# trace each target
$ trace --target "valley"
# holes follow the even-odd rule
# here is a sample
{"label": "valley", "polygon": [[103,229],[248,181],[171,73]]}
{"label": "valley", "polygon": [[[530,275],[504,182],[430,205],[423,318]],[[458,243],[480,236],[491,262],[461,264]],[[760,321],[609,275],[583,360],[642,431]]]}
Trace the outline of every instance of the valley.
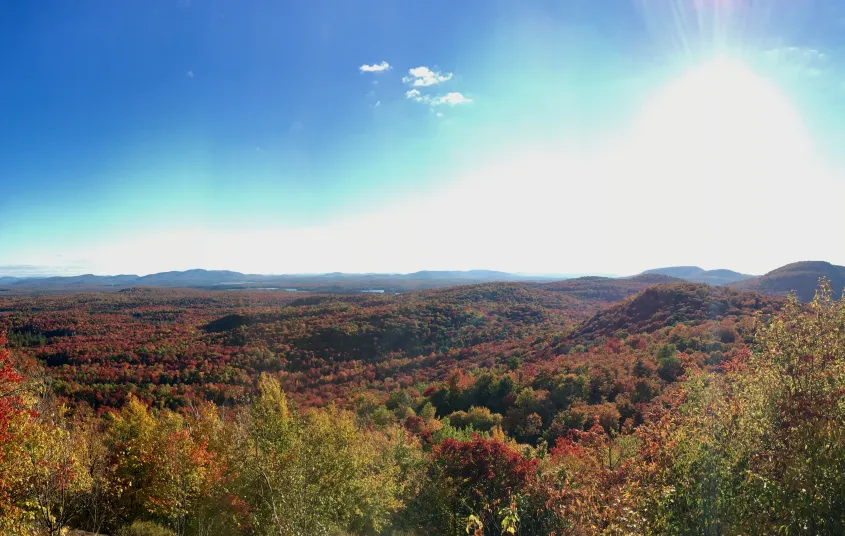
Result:
{"label": "valley", "polygon": [[[829,444],[825,430],[843,431],[835,393],[845,361],[835,357],[827,368],[803,368],[801,355],[844,350],[845,302],[835,302],[827,276],[838,269],[825,263],[800,263],[736,283],[711,285],[655,272],[627,278],[587,277],[553,281],[497,281],[394,293],[300,292],[262,288],[214,289],[135,286],[105,291],[27,292],[0,296],[0,410],[0,492],[0,528],[33,510],[26,498],[39,495],[50,509],[69,504],[57,523],[94,532],[164,530],[161,534],[198,534],[210,522],[226,535],[254,534],[258,527],[283,527],[283,535],[327,523],[353,534],[460,534],[467,522],[496,527],[519,513],[513,534],[587,534],[596,525],[608,530],[634,511],[624,535],[660,530],[666,521],[695,528],[708,519],[686,505],[708,495],[696,482],[747,466],[773,482],[782,470],[765,459],[785,459],[796,468],[805,467],[799,445]],[[774,525],[737,507],[722,507],[718,520],[754,531]],[[718,482],[720,492],[767,497],[754,478]],[[819,393],[806,392],[797,407],[782,391],[784,379],[819,382]],[[814,276],[820,293],[808,306],[805,291],[788,298],[784,285],[807,285]],[[813,411],[803,422],[755,413],[761,404],[778,406],[785,416]],[[770,503],[799,509],[800,492],[788,492]],[[287,512],[287,522],[275,519],[268,496]],[[819,455],[831,465],[845,446],[837,442],[835,450]],[[811,425],[798,440],[780,432]],[[700,279],[700,272],[681,269],[674,274]],[[779,364],[785,355],[798,359],[787,370]],[[660,502],[669,486],[677,502]],[[36,473],[22,460],[40,459]],[[839,485],[840,478],[820,478],[824,485]],[[318,468],[308,465],[313,456],[324,461]],[[37,526],[51,526],[54,513]],[[289,487],[276,489],[271,476]]]}

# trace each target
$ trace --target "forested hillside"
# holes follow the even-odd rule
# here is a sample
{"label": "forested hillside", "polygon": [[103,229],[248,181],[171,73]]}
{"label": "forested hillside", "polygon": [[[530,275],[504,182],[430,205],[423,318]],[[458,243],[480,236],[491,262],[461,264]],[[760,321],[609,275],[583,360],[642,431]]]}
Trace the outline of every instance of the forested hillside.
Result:
{"label": "forested hillside", "polygon": [[539,284],[539,289],[568,296],[576,299],[587,312],[594,313],[600,309],[652,286],[665,283],[680,282],[681,280],[673,277],[656,274],[645,274],[629,278],[585,277]]}
{"label": "forested hillside", "polygon": [[222,404],[234,402],[253,388],[261,371],[277,376],[294,399],[310,405],[348,399],[351,393],[369,389],[385,390],[385,383],[406,386],[432,380],[461,361],[497,360],[532,337],[563,335],[570,324],[592,310],[573,298],[514,282],[456,287],[396,296],[372,295],[333,296],[264,291],[210,292],[187,290],[143,289],[124,292],[0,298],[0,326],[18,353],[46,366],[58,395],[96,407],[121,405],[129,394],[175,409],[194,396]]}
{"label": "forested hillside", "polygon": [[105,534],[143,535],[352,534],[678,534],[840,533],[843,527],[845,436],[845,303],[833,299],[827,283],[811,305],[698,284],[670,283],[649,287],[594,313],[595,301],[610,294],[605,281],[586,279],[565,290],[515,283],[472,285],[396,296],[364,295],[346,297],[262,292],[213,293],[172,289],[2,299],[0,369],[0,529],[5,534],[59,534],[65,526]]}
{"label": "forested hillside", "polygon": [[652,287],[632,297],[601,311],[579,326],[570,338],[577,341],[582,341],[611,336],[619,330],[635,333],[648,333],[678,324],[690,325],[706,321],[718,321],[741,317],[758,312],[770,314],[781,306],[779,300],[757,294],[740,292],[724,288],[692,283],[679,283]]}

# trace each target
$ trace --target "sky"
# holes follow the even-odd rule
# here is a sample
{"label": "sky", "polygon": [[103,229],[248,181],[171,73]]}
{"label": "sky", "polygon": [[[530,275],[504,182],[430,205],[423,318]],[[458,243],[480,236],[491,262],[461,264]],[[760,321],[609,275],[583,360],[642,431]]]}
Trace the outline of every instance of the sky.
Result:
{"label": "sky", "polygon": [[693,265],[759,274],[797,260],[824,260],[845,265],[845,250],[837,234],[845,227],[845,41],[845,6],[837,0],[474,0],[453,1],[349,0],[46,0],[42,2],[5,2],[0,9],[0,276],[145,273],[196,268],[237,270],[250,273],[407,272],[425,269],[488,269],[540,274],[632,274],[658,266]]}

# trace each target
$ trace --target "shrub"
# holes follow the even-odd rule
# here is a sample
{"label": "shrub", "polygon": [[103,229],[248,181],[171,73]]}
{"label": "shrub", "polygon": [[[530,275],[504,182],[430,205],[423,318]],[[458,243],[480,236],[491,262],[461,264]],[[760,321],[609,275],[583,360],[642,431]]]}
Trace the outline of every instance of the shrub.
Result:
{"label": "shrub", "polygon": [[150,521],[136,521],[120,530],[117,536],[176,536],[176,533],[166,527]]}

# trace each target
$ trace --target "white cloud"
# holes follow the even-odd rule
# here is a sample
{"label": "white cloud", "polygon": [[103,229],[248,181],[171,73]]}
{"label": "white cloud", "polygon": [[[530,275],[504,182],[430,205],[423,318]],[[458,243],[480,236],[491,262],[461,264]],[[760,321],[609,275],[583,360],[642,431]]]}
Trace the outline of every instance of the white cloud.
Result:
{"label": "white cloud", "polygon": [[187,71],[186,76],[190,78],[194,78],[194,72],[192,70],[188,70],[190,71]]}
{"label": "white cloud", "polygon": [[438,71],[433,71],[427,67],[421,65],[420,67],[409,69],[409,75],[403,78],[404,83],[417,87],[426,87],[439,84],[448,81],[453,77],[453,73],[447,73],[443,74]]}
{"label": "white cloud", "polygon": [[829,57],[826,53],[812,47],[785,46],[767,50],[762,54],[766,59],[780,68],[811,77],[817,77],[824,74],[829,64]]}
{"label": "white cloud", "polygon": [[385,61],[380,62],[382,63],[369,65],[365,64],[359,67],[359,71],[364,72],[368,72],[379,73],[387,71],[392,69],[392,65]]}
{"label": "white cloud", "polygon": [[462,94],[458,92],[451,92],[445,95],[437,96],[424,95],[417,89],[413,89],[406,91],[406,98],[419,102],[428,104],[432,107],[443,105],[447,105],[452,106],[462,104],[471,103],[472,99],[466,97]]}
{"label": "white cloud", "polygon": [[431,101],[433,105],[437,105],[446,104],[453,106],[459,104],[471,103],[472,99],[466,97],[458,92],[450,92],[450,93],[436,98]]}
{"label": "white cloud", "polygon": [[433,86],[449,80],[453,77],[453,73],[442,73],[438,71],[434,71],[424,66],[409,69],[409,75],[403,78],[403,82],[413,87],[405,93],[406,99],[408,99],[427,104],[433,108],[442,105],[446,105],[453,106],[459,104],[472,103],[472,99],[466,97],[462,94],[458,92],[450,92],[444,95],[430,95],[424,94],[417,88],[423,88]]}
{"label": "white cloud", "polygon": [[788,46],[769,49],[764,52],[765,56],[773,60],[777,60],[813,62],[817,62],[826,61],[828,57],[825,53],[813,48],[807,47]]}

